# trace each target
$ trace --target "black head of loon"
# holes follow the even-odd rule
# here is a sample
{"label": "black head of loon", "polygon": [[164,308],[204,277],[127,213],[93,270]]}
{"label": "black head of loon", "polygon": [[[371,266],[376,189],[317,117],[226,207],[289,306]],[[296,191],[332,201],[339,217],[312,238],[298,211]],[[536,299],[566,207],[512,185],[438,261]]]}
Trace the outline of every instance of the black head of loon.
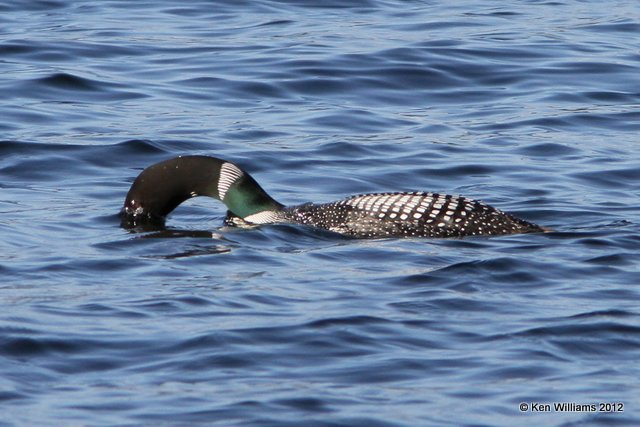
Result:
{"label": "black head of loon", "polygon": [[546,229],[503,212],[479,201],[461,197],[425,192],[408,192],[365,194],[330,203],[320,204],[309,203],[297,206],[286,207],[269,196],[249,174],[234,164],[221,159],[207,156],[181,156],[152,165],[141,172],[132,185],[126,197],[122,211],[123,226],[128,228],[151,223],[162,223],[167,215],[188,198],[199,196],[208,196],[222,201],[229,208],[225,223],[232,225],[247,224],[293,223],[303,224],[357,238],[406,237],[456,237],[541,232]]}

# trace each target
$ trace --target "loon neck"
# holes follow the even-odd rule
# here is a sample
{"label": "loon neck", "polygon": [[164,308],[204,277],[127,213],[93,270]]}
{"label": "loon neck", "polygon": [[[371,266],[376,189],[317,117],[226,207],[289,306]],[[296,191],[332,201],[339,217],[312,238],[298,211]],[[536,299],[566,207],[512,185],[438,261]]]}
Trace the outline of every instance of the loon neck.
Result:
{"label": "loon neck", "polygon": [[155,164],[145,169],[135,180],[126,197],[122,212],[123,218],[134,225],[148,221],[155,222],[161,221],[180,204],[190,198],[198,196],[208,196],[222,201],[231,213],[243,219],[264,212],[280,211],[284,206],[271,198],[249,174],[233,164],[217,158],[206,156],[182,156]]}

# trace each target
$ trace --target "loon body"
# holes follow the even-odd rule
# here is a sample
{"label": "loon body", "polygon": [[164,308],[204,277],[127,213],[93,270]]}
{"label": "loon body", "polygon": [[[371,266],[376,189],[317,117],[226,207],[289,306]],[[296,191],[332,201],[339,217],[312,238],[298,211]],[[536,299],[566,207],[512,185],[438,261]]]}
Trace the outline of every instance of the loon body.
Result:
{"label": "loon body", "polygon": [[302,224],[357,238],[404,237],[451,237],[516,234],[547,231],[542,227],[515,217],[476,200],[460,197],[427,192],[407,192],[364,194],[331,203],[319,204],[309,203],[290,207],[286,207],[269,196],[249,174],[234,164],[221,159],[207,156],[183,156],[157,163],[143,170],[133,183],[126,197],[122,213],[124,227],[133,227],[148,223],[162,223],[167,215],[186,199],[198,196],[209,196],[222,201],[229,209],[224,223],[232,225],[244,225],[286,223]]}

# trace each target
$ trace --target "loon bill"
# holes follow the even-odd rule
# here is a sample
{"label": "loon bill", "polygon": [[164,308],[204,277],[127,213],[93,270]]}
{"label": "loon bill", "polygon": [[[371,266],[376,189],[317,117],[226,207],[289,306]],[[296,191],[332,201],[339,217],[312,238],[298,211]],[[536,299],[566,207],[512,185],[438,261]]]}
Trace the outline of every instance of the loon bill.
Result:
{"label": "loon bill", "polygon": [[198,196],[208,196],[222,201],[229,209],[224,223],[231,225],[243,225],[285,223],[302,224],[358,238],[405,237],[450,237],[500,235],[548,231],[547,229],[515,217],[478,201],[462,197],[426,192],[404,192],[365,194],[330,203],[320,204],[309,203],[290,207],[286,207],[269,196],[249,174],[234,164],[221,159],[207,156],[181,156],[152,165],[141,172],[132,185],[127,195],[121,213],[124,227],[129,228],[151,223],[162,224],[166,216],[187,199]]}

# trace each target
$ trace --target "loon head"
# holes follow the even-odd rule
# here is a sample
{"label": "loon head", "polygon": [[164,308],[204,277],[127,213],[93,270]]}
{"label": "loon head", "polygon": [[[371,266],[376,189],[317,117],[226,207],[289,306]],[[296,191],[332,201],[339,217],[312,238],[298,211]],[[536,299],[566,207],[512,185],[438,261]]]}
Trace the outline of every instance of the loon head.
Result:
{"label": "loon head", "polygon": [[167,215],[187,199],[199,196],[208,196],[222,201],[235,216],[244,219],[266,212],[275,212],[281,210],[283,206],[268,195],[250,175],[235,165],[218,158],[206,156],[183,156],[157,163],[143,170],[133,183],[126,197],[121,213],[124,227],[135,226],[146,223],[161,223]]}

